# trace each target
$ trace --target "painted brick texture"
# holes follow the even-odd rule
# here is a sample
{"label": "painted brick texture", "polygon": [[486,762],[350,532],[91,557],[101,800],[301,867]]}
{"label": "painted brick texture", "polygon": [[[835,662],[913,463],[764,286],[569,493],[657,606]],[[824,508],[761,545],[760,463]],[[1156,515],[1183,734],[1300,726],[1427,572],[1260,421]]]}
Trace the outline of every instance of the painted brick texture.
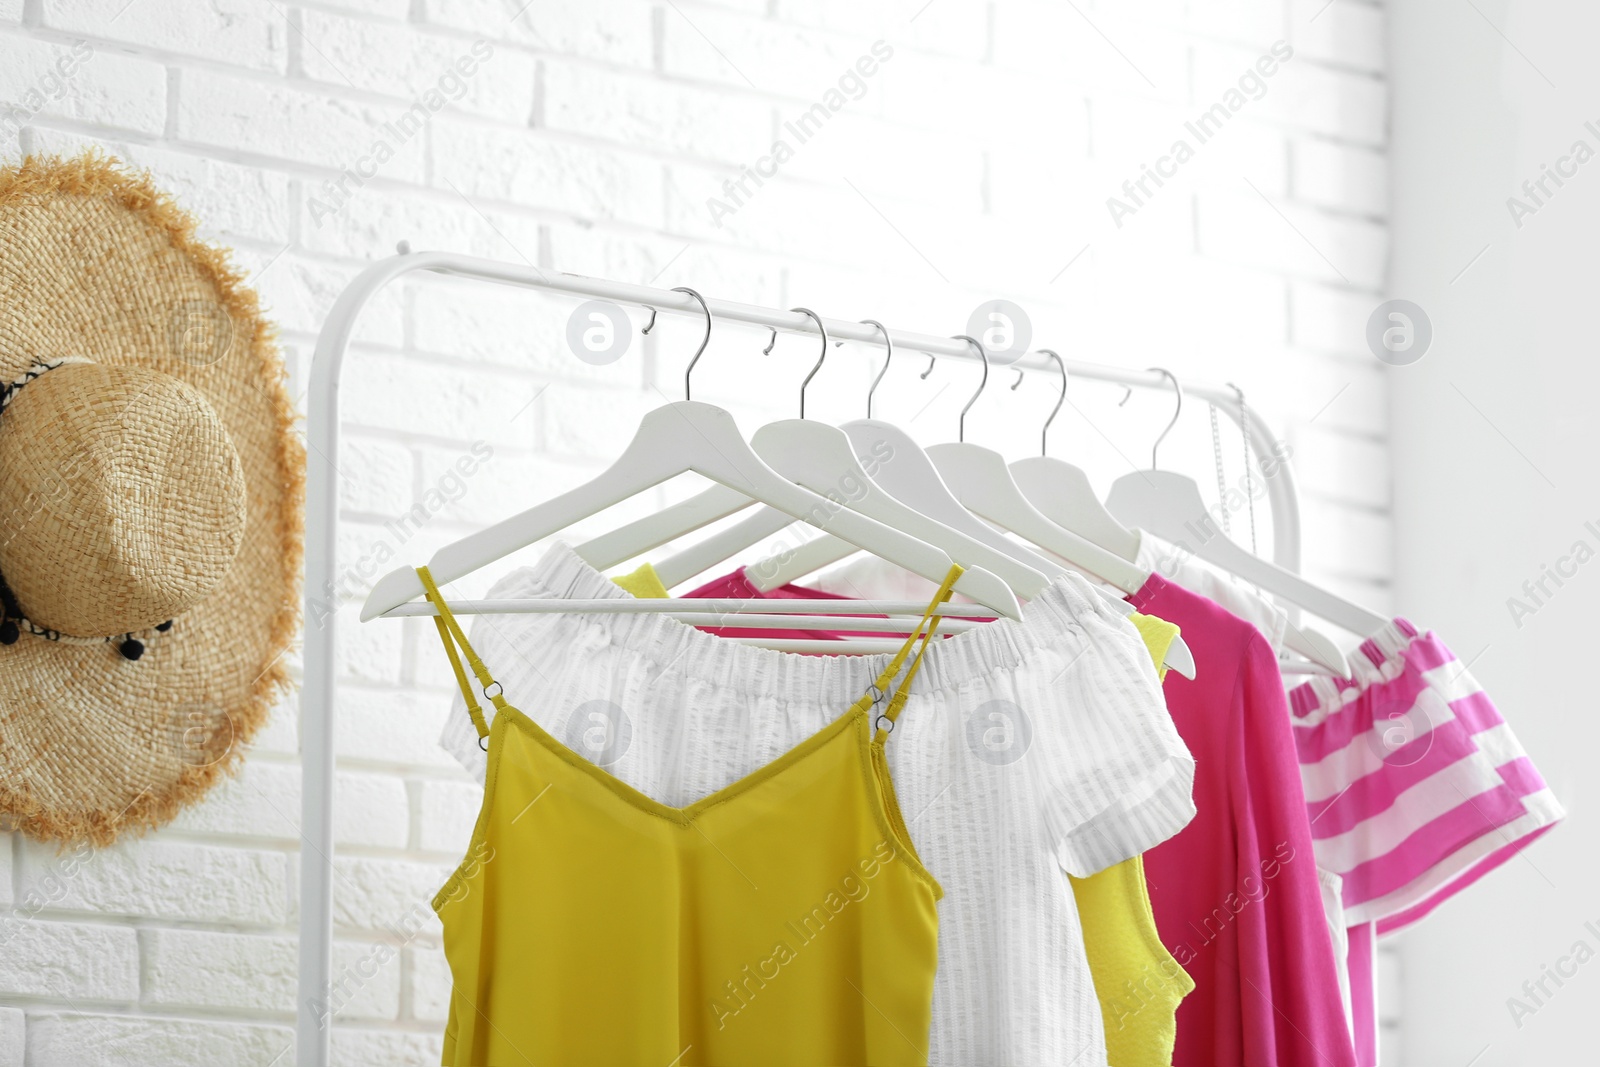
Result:
{"label": "painted brick texture", "polygon": [[[1305,570],[1386,609],[1390,577],[1386,378],[1362,340],[1386,273],[1388,233],[1385,7],[1369,0],[1090,2],[905,3],[767,0],[320,0],[316,3],[0,0],[0,159],[96,146],[152,171],[246,267],[278,325],[297,384],[332,300],[364,263],[392,254],[396,241],[759,303],[954,335],[982,301],[1003,296],[1028,310],[1036,343],[1081,358],[1239,383],[1294,449],[1303,484]],[[321,595],[339,628],[337,955],[336,1063],[436,1063],[449,982],[428,900],[463,849],[481,794],[434,743],[450,702],[448,669],[422,620],[358,625],[352,605],[381,573],[593,475],[624,446],[642,412],[679,395],[699,324],[669,316],[606,367],[577,360],[564,339],[571,301],[427,277],[392,286],[367,308],[345,367],[340,581]],[[76,858],[0,835],[0,1065],[292,1063],[300,792],[294,702],[287,703],[237,777],[161,833]],[[763,333],[720,327],[695,374],[695,396],[730,406],[745,430],[793,414],[815,344],[790,336],[762,357]],[[1101,489],[1144,459],[1171,410],[1169,398],[1074,381],[1050,449],[1085,466]],[[926,444],[951,437],[978,375],[969,367],[896,359],[874,405]],[[996,371],[967,420],[967,436],[1016,456],[1033,453],[1059,384]],[[878,350],[839,347],[807,393],[807,415],[834,421],[861,415]],[[1160,184],[1144,175],[1280,41],[1293,50],[1216,134]],[[1208,421],[1195,404],[1162,448],[1161,460],[1215,486]],[[695,489],[674,484],[574,533],[597,532]],[[1242,478],[1241,442],[1223,419],[1225,479]]]}

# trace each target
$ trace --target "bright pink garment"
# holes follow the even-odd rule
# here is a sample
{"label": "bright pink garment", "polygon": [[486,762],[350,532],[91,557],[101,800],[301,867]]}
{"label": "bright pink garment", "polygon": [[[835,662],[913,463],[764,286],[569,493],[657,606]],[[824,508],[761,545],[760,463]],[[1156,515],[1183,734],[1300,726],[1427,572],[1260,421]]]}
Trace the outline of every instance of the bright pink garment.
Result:
{"label": "bright pink garment", "polygon": [[1433,633],[1421,634],[1405,619],[1395,619],[1350,656],[1353,679],[1316,678],[1289,693],[1303,779],[1320,865],[1341,875],[1346,913],[1352,924],[1376,921],[1379,936],[1399,931],[1516,854],[1564,817],[1562,808],[1495,707],[1467,669]]}
{"label": "bright pink garment", "polygon": [[1353,1034],[1359,1067],[1378,1067],[1378,1026],[1376,1002],[1376,938],[1373,923],[1364,923],[1347,927],[1348,946],[1347,969],[1351,997]]}
{"label": "bright pink garment", "polygon": [[[749,581],[744,566],[736,570],[703,585],[686,594],[688,598],[707,599],[808,599],[849,600],[854,598],[790,584],[764,591]],[[698,627],[703,631],[719,636],[733,636],[769,639],[835,640],[859,635],[844,632],[777,628],[773,629],[737,629],[717,627]],[[864,633],[858,636],[879,638],[892,635]]]}
{"label": "bright pink garment", "polygon": [[1422,634],[1405,619],[1396,619],[1368,639],[1350,659],[1352,679],[1316,678],[1293,689],[1289,697],[1318,862],[1341,876],[1350,948],[1349,975],[1356,1040],[1363,1067],[1377,1063],[1372,963],[1374,938],[1402,930],[1533,842],[1562,818],[1565,813],[1488,697],[1468,671],[1433,633]]}
{"label": "bright pink garment", "polygon": [[1195,680],[1168,671],[1163,686],[1171,716],[1197,764],[1193,792],[1197,815],[1179,834],[1144,854],[1144,866],[1158,929],[1169,950],[1195,981],[1195,989],[1178,1007],[1174,1067],[1353,1067],[1356,1061],[1338,986],[1283,685],[1273,649],[1255,628],[1208,600],[1154,576],[1129,601],[1141,611],[1179,625],[1198,665]]}

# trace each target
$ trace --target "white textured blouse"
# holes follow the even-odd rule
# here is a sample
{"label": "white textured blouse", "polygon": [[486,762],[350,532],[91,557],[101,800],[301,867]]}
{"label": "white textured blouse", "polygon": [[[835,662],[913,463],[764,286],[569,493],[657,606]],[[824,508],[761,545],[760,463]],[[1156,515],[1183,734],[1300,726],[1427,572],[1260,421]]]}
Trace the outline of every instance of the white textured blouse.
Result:
{"label": "white textured blouse", "polygon": [[[1133,626],[1075,576],[1067,576],[1025,606],[1025,622],[996,621],[932,644],[886,748],[894,786],[917,852],[943,886],[929,1062],[944,1065],[1105,1065],[1106,1056],[1100,1009],[1087,963],[1074,899],[1062,870],[1083,877],[1149,849],[1179,831],[1192,817],[1193,762],[1168,715],[1148,651]],[[886,665],[888,656],[817,656],[782,653],[728,641],[659,614],[479,616],[470,628],[473,645],[503,686],[507,699],[568,745],[632,786],[670,806],[688,805],[780,756],[846,711]],[[492,587],[490,597],[604,598],[629,596],[561,544],[535,566],[514,571]],[[458,696],[440,743],[481,778],[487,761]]]}

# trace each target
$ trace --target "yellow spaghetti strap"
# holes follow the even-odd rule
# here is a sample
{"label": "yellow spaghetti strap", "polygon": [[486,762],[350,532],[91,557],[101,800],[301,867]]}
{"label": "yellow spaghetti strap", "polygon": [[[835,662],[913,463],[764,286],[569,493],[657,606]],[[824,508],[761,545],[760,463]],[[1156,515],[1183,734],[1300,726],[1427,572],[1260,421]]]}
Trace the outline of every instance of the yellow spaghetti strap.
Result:
{"label": "yellow spaghetti strap", "polygon": [[466,702],[468,714],[479,736],[480,742],[487,737],[489,731],[481,709],[471,689],[454,642],[441,618],[436,616],[434,620],[453,670]]}
{"label": "yellow spaghetti strap", "polygon": [[[881,700],[900,671],[913,646],[921,639],[915,656],[904,678],[896,688],[885,711],[878,718],[878,727],[874,742],[881,744],[887,737],[909,697],[910,686],[919,669],[923,656],[943,617],[935,615],[938,606],[949,600],[953,586],[963,572],[962,566],[953,565],[917,624],[901,648],[894,656],[869,691],[856,704],[864,711]],[[888,727],[881,725],[887,720]]]}
{"label": "yellow spaghetti strap", "polygon": [[882,697],[887,687],[899,673],[906,657],[932,616],[938,605],[949,599],[954,582],[959,578],[964,569],[958,565],[954,565],[930,602],[918,623],[900,649],[886,666],[867,695],[861,700],[869,705]]}
{"label": "yellow spaghetti strap", "polygon": [[[498,711],[508,706],[501,688],[471,646],[455,617],[448,607],[427,567],[416,568],[428,598],[438,612],[434,620],[467,706],[468,714],[478,734],[481,748],[490,732],[480,705],[471,689],[457,649],[458,642],[475,676]],[[490,693],[490,687],[495,687],[496,692]]]}
{"label": "yellow spaghetti strap", "polygon": [[951,594],[951,587],[960,574],[962,569],[957,565],[953,568],[924,618],[928,620],[928,628],[923,636],[917,652],[882,717],[890,724],[887,728],[880,728],[875,739],[881,744],[893,726],[908,700],[912,683],[920,668],[921,663],[943,617],[932,614],[934,606],[948,601]]}

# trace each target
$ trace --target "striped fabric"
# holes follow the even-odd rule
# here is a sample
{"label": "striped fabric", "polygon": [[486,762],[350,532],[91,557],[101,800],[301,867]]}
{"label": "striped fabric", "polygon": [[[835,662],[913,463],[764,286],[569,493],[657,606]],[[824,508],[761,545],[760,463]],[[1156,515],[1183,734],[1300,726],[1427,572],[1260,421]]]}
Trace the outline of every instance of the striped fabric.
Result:
{"label": "striped fabric", "polygon": [[1341,875],[1346,916],[1351,924],[1376,921],[1380,935],[1399,931],[1519,852],[1566,814],[1490,700],[1466,668],[1433,633],[1421,634],[1405,619],[1395,619],[1350,657],[1353,679],[1314,678],[1288,694],[1318,865]]}

